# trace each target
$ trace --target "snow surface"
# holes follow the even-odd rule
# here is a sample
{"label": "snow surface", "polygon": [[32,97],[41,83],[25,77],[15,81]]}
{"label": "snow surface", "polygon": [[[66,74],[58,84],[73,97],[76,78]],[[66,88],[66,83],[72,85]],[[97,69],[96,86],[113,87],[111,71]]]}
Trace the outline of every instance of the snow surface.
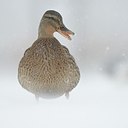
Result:
{"label": "snow surface", "polygon": [[128,86],[121,87],[111,80],[104,76],[100,74],[89,74],[86,76],[83,75],[79,84],[70,94],[70,99],[68,100],[63,96],[59,98],[51,100],[42,99],[37,103],[35,99],[34,95],[26,91],[20,86],[15,77],[8,77],[6,82],[4,78],[1,84],[6,86],[0,86],[0,99],[1,103],[0,108],[0,127],[3,128],[49,128],[53,127],[58,128],[70,128],[68,127],[77,128],[105,128],[128,128]]}

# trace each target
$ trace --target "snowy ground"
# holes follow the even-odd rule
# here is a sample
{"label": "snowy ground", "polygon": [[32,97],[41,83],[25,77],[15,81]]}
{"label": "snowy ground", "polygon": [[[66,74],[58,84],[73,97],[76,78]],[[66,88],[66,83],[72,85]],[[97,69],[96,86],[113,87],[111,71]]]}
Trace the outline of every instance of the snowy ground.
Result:
{"label": "snowy ground", "polygon": [[94,74],[89,74],[82,77],[78,87],[77,87],[71,92],[69,100],[66,100],[64,96],[57,99],[51,100],[40,99],[39,103],[36,102],[33,95],[22,89],[17,81],[16,77],[3,77],[0,87],[0,99],[1,103],[0,108],[0,128],[49,128],[53,127],[58,128],[111,128],[128,128],[128,86],[119,85],[106,77],[102,75]]}

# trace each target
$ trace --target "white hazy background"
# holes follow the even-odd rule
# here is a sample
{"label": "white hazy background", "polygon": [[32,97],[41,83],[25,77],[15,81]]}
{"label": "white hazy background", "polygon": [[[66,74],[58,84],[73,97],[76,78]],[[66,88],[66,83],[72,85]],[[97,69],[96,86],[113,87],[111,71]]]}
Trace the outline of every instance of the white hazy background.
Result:
{"label": "white hazy background", "polygon": [[[53,127],[58,128],[128,128],[128,0],[83,0],[79,1],[69,0],[12,0],[0,0],[0,128],[49,128]],[[61,13],[63,17],[64,23],[68,28],[75,32],[75,36],[72,37],[72,41],[69,41],[63,37],[56,33],[55,34],[56,38],[64,45],[69,48],[70,52],[75,58],[81,72],[81,79],[78,85],[70,94],[70,99],[66,100],[64,96],[57,99],[51,100],[40,99],[40,102],[37,104],[34,98],[34,95],[23,89],[19,84],[17,78],[17,70],[19,62],[25,51],[37,38],[37,33],[40,20],[44,12],[49,9],[53,9]]]}

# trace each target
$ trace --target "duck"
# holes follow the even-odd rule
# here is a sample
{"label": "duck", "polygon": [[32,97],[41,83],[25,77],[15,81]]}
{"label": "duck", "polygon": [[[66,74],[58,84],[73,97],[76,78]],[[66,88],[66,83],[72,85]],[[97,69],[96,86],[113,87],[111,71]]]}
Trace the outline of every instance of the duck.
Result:
{"label": "duck", "polygon": [[21,86],[25,89],[33,94],[34,94],[36,99],[39,100],[39,98],[51,99],[59,97],[65,95],[68,100],[69,96],[69,93],[78,85],[80,78],[80,73],[79,68],[76,63],[74,58],[70,53],[68,49],[68,48],[63,45],[54,37],[54,33],[57,32],[69,40],[71,40],[71,35],[75,34],[64,25],[62,17],[60,13],[56,11],[52,10],[49,10],[44,13],[39,25],[38,34],[38,38],[34,42],[25,52],[19,63],[18,70],[18,80]]}

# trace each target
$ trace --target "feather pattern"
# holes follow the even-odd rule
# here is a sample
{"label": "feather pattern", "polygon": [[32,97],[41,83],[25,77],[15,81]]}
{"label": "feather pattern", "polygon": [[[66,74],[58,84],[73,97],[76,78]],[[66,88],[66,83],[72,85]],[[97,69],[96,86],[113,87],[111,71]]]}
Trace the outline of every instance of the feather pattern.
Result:
{"label": "feather pattern", "polygon": [[49,98],[53,98],[61,96],[64,94],[68,95],[69,92],[74,88],[75,88],[78,83],[80,78],[80,74],[78,66],[77,66],[73,57],[69,52],[69,51],[65,46],[61,45],[57,39],[53,37],[42,37],[40,38],[39,38],[33,43],[31,47],[26,50],[19,64],[18,73],[18,77],[19,81],[22,86],[22,87],[31,92],[37,97]]}

